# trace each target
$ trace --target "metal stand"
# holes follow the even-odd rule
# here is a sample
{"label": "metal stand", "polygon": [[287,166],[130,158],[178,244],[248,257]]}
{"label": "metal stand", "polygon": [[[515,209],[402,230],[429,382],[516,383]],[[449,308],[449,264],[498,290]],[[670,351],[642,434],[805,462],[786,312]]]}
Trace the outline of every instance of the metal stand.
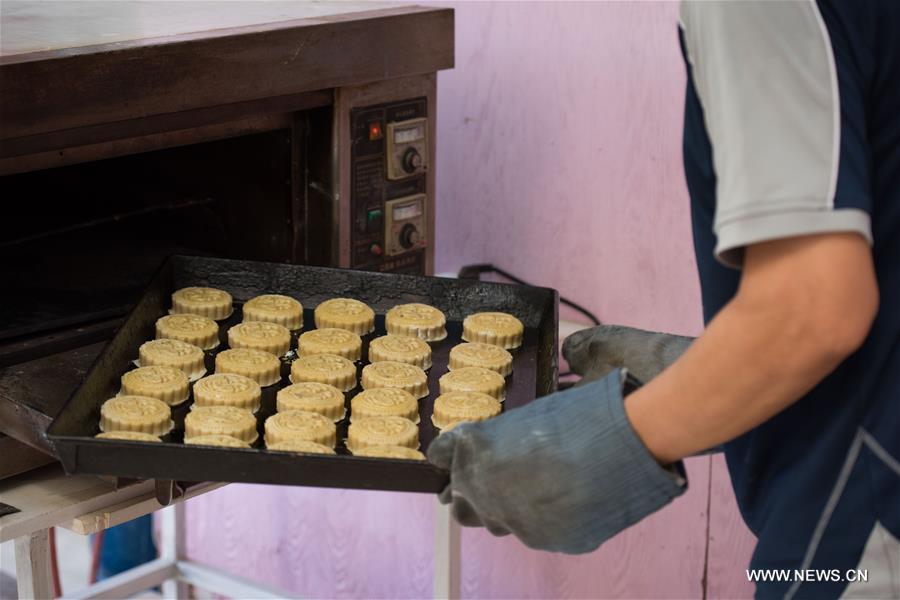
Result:
{"label": "metal stand", "polygon": [[[186,559],[185,500],[220,487],[222,484],[200,484],[186,488],[165,482],[143,481],[125,485],[88,476],[64,476],[58,466],[52,466],[0,483],[0,497],[12,506],[21,507],[21,511],[0,517],[0,541],[15,539],[16,571],[20,598],[44,599],[53,597],[50,556],[49,527],[60,526],[84,535],[94,533],[161,509],[160,496],[172,503],[161,510],[161,537],[160,558],[107,579],[64,597],[69,598],[123,598],[160,585],[165,598],[189,598],[189,586],[232,598],[288,598],[297,597],[286,591],[268,586]],[[435,598],[454,600],[460,598],[460,527],[452,518],[448,508],[435,502],[435,565],[433,594]]]}
{"label": "metal stand", "polygon": [[434,579],[433,598],[438,599],[456,600],[460,598],[461,548],[460,526],[452,516],[448,505],[442,505],[435,499],[434,522],[435,526],[434,573]]}
{"label": "metal stand", "polygon": [[[187,558],[186,551],[185,506],[182,502],[171,506],[168,506],[160,511],[161,523],[161,540],[160,557],[174,566],[173,575],[176,575],[178,562]],[[188,598],[188,584],[174,576],[163,583],[162,590],[164,598]]]}
{"label": "metal stand", "polygon": [[49,529],[42,529],[15,539],[16,570],[18,585],[18,596],[23,599],[30,598],[40,599],[53,597],[53,588],[51,572],[50,544]]}
{"label": "metal stand", "polygon": [[[292,598],[297,597],[284,590],[269,587],[187,559],[186,550],[185,506],[181,499],[177,499],[160,511],[161,523],[161,537],[160,558],[107,579],[73,594],[67,594],[63,598],[122,598],[156,586],[161,586],[163,597],[169,599],[189,599],[189,587],[193,586],[213,593],[236,598]],[[159,496],[160,490],[158,485],[155,492]]]}
{"label": "metal stand", "polygon": [[296,597],[285,591],[268,587],[186,559],[184,516],[185,505],[179,502],[161,510],[161,532],[162,536],[160,558],[102,581],[65,598],[122,598],[156,586],[161,586],[163,597],[169,599],[185,599],[189,597],[189,585],[214,593],[237,598],[289,598]]}

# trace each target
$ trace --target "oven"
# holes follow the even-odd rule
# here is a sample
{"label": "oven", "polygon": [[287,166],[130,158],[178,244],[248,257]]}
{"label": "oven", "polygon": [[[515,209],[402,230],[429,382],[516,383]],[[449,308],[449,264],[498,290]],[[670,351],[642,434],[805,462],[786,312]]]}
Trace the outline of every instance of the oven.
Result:
{"label": "oven", "polygon": [[77,1],[64,3],[4,2],[0,73],[0,196],[5,200],[0,235],[0,432],[47,452],[44,430],[106,338],[110,336],[167,256],[183,254],[353,268],[384,272],[432,274],[434,258],[434,196],[436,73],[453,65],[453,10],[389,4],[293,3],[90,3]]}

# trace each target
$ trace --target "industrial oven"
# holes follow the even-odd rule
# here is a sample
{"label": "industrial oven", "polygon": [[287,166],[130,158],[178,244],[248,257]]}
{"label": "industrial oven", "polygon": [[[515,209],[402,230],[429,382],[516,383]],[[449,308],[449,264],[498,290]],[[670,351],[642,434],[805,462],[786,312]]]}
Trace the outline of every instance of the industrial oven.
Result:
{"label": "industrial oven", "polygon": [[[453,13],[450,9],[370,3],[240,2],[217,3],[119,2],[32,3],[3,2],[0,58],[0,192],[5,206],[0,228],[0,433],[0,444],[19,445],[12,438],[49,453],[43,432],[88,366],[168,255],[185,254],[343,267],[385,272],[429,274],[433,271],[436,72],[453,66]],[[26,469],[29,460],[21,460],[7,471]]]}

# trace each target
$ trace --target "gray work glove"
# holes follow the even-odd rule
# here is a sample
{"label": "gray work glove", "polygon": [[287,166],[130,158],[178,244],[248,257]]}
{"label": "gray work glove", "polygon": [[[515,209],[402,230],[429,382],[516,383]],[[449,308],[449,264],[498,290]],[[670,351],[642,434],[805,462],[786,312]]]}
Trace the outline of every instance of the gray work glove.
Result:
{"label": "gray work glove", "polygon": [[693,342],[694,338],[654,332],[616,325],[602,325],[573,333],[563,343],[563,354],[573,372],[582,376],[584,382],[595,380],[601,378],[616,368],[626,368],[629,373],[642,382],[648,382],[677,359],[686,349]]}
{"label": "gray work glove", "polygon": [[622,390],[625,372],[616,371],[600,381],[544,397],[520,408],[513,409],[489,421],[462,424],[432,441],[427,458],[438,467],[450,471],[450,484],[439,495],[440,502],[450,505],[455,518],[464,526],[483,526],[496,535],[512,533],[531,548],[575,554],[592,551],[609,538],[662,507],[686,490],[687,482],[681,462],[668,469],[661,467],[636,435],[625,415]]}
{"label": "gray work glove", "polygon": [[[575,386],[581,386],[601,378],[617,368],[624,368],[640,382],[648,382],[680,357],[695,338],[649,331],[617,325],[601,325],[576,332],[567,337],[563,345],[563,353],[573,373],[583,376]],[[694,454],[698,456],[722,451],[722,446],[717,446]]]}

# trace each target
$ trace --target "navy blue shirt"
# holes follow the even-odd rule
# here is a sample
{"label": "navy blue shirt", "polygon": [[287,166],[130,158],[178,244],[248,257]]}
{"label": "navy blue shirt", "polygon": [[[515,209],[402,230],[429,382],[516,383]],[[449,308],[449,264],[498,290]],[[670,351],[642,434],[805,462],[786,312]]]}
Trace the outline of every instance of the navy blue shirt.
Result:
{"label": "navy blue shirt", "polygon": [[684,167],[691,198],[693,231],[705,317],[708,322],[737,292],[743,248],[759,241],[834,231],[857,232],[871,243],[880,296],[880,309],[864,345],[802,399],[765,423],[725,445],[725,454],[741,514],[758,539],[750,568],[841,570],[838,581],[773,581],[757,583],[757,596],[818,598],[865,593],[866,583],[849,589],[843,573],[858,567],[879,570],[868,577],[889,577],[889,596],[900,594],[900,561],[887,573],[871,558],[900,539],[900,4],[897,0],[837,1],[688,3],[682,6],[681,40],[688,67],[684,128]]}

